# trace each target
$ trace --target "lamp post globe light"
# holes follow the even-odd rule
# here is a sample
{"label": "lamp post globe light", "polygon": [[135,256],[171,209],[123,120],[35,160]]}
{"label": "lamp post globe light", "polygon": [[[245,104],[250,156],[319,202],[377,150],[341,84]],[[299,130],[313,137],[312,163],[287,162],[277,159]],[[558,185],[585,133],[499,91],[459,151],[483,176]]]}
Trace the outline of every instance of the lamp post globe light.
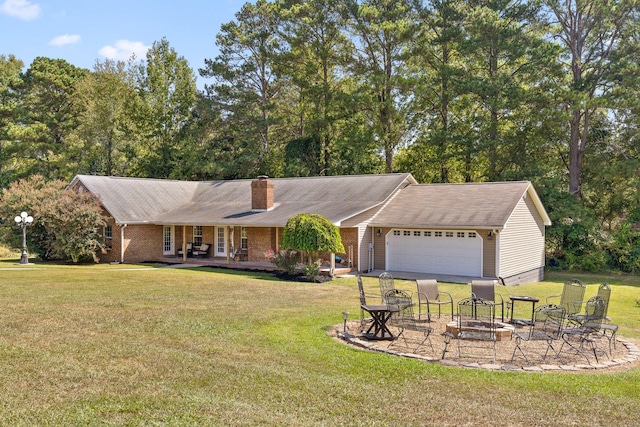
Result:
{"label": "lamp post globe light", "polygon": [[26,228],[33,223],[33,217],[28,215],[28,213],[23,211],[20,215],[15,217],[14,219],[17,225],[19,225],[22,229],[23,234],[22,251],[20,262],[20,264],[28,264],[28,257],[26,239]]}

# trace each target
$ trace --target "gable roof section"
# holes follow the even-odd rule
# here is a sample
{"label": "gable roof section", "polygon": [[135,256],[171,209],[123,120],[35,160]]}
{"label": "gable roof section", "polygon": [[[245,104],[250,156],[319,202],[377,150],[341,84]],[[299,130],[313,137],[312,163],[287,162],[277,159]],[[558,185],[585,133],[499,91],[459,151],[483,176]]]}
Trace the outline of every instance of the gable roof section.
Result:
{"label": "gable roof section", "polygon": [[84,175],[77,175],[69,186],[73,186],[78,182],[84,186],[88,191],[100,198],[103,206],[119,224],[140,224],[153,223],[152,219],[160,214],[174,209],[176,205],[188,203],[196,192],[198,184],[197,182],[171,180],[115,177]]}
{"label": "gable roof section", "polygon": [[550,225],[551,222],[533,186],[527,180],[519,182],[496,182],[453,184],[433,184],[411,185],[401,190],[372,220],[371,226],[382,227],[441,228],[464,229],[481,228],[502,229],[505,225],[519,202],[524,196],[531,197],[545,225]]}
{"label": "gable roof section", "polygon": [[258,212],[251,210],[251,180],[210,181],[206,182],[107,177],[79,175],[70,183],[80,182],[91,192],[101,197],[103,205],[119,224],[141,224],[210,225],[283,226],[290,217],[300,213],[318,213],[337,224],[360,213],[380,205],[400,188],[417,181],[409,174],[385,174],[381,175],[368,175],[273,179],[275,205],[271,210]]}

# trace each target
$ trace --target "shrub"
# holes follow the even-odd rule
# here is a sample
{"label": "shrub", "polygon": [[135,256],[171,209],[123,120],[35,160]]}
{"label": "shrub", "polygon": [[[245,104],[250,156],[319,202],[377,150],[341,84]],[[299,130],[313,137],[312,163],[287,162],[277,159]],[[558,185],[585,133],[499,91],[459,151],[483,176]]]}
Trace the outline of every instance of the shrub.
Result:
{"label": "shrub", "polygon": [[314,262],[303,266],[302,265],[301,269],[303,273],[308,280],[313,282],[317,282],[320,275],[320,268],[322,264],[322,260],[318,260]]}
{"label": "shrub", "polygon": [[296,272],[298,263],[298,252],[293,250],[283,250],[281,249],[274,254],[273,261],[277,268],[284,271],[288,274],[293,276]]}

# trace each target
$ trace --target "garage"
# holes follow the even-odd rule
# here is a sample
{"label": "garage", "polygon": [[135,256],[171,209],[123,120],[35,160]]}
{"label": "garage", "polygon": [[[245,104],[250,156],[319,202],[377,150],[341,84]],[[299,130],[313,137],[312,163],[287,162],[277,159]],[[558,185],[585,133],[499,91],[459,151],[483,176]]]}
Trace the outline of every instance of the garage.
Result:
{"label": "garage", "polygon": [[388,270],[465,276],[482,277],[482,239],[477,233],[463,230],[432,230],[410,229],[393,229],[386,235],[386,264]]}

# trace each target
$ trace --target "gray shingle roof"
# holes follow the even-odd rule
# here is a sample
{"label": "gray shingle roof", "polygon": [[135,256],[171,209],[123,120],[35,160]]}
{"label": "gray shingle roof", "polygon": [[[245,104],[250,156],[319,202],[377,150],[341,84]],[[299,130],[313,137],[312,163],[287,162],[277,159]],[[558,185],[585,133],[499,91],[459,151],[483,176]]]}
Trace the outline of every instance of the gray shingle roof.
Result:
{"label": "gray shingle roof", "polygon": [[397,194],[388,205],[377,214],[371,222],[372,226],[425,228],[503,228],[521,198],[526,194],[532,197],[545,223],[550,225],[550,220],[530,182],[488,182],[483,183],[411,185]]}
{"label": "gray shingle roof", "polygon": [[129,224],[219,225],[284,226],[290,217],[299,213],[319,213],[336,224],[383,203],[398,189],[415,181],[410,174],[385,174],[375,175],[341,176],[273,179],[275,207],[267,212],[251,212],[251,180],[210,181],[206,182],[127,178],[77,175],[71,185],[78,181],[91,192],[101,197],[103,205],[119,224]]}

